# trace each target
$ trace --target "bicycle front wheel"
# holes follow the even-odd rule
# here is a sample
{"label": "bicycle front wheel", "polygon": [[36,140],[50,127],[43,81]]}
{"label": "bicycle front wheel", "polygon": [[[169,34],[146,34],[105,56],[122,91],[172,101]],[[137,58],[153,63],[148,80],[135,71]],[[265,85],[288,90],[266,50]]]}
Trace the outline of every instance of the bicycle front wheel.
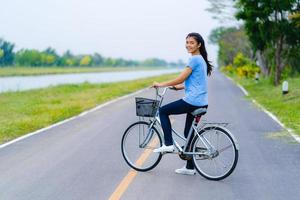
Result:
{"label": "bicycle front wheel", "polygon": [[125,132],[122,138],[121,146],[122,154],[127,164],[134,169],[138,171],[147,171],[153,169],[160,161],[162,157],[162,154],[153,152],[154,149],[159,147],[162,145],[162,141],[161,137],[159,133],[154,126],[150,130],[150,123],[143,121],[139,121],[129,126]]}
{"label": "bicycle front wheel", "polygon": [[201,136],[196,135],[193,140],[192,146],[193,156],[193,161],[196,168],[200,175],[210,180],[220,180],[225,178],[231,174],[235,168],[238,160],[238,150],[234,140],[231,135],[227,130],[220,127],[213,126],[211,127],[207,127],[200,131],[199,134]]}

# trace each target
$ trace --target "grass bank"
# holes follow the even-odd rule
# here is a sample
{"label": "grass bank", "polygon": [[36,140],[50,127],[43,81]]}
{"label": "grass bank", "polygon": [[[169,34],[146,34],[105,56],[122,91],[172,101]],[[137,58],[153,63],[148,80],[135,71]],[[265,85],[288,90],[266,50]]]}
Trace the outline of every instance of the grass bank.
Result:
{"label": "grass bank", "polygon": [[78,73],[84,73],[103,72],[107,72],[126,71],[147,70],[167,69],[163,67],[2,67],[4,68],[0,68],[0,77],[11,76],[21,76],[38,75],[57,74]]}
{"label": "grass bank", "polygon": [[116,98],[133,92],[148,86],[154,81],[162,81],[174,78],[178,74],[173,74],[169,75],[166,75],[144,79],[116,83],[96,84],[91,84],[87,83],[81,84],[63,85],[41,89],[17,92],[0,93],[0,144],[11,140],[25,134],[47,126],[78,114],[86,110],[94,107],[100,104]]}
{"label": "grass bank", "polygon": [[231,75],[229,76],[242,85],[249,93],[249,98],[254,99],[260,104],[275,115],[282,122],[288,127],[294,130],[294,132],[300,136],[300,77],[290,78],[287,80],[289,84],[289,93],[285,95],[282,95],[282,90],[281,85],[275,87],[269,79],[262,79],[257,82],[253,80],[247,79],[242,79]]}

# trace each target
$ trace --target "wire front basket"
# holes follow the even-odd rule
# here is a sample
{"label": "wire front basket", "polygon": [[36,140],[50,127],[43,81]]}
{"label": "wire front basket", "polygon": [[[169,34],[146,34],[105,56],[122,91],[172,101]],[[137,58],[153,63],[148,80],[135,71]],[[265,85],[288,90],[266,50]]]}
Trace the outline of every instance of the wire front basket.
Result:
{"label": "wire front basket", "polygon": [[156,113],[159,106],[159,101],[157,100],[149,99],[141,97],[137,97],[135,98],[136,102],[136,115],[142,117],[154,117]]}

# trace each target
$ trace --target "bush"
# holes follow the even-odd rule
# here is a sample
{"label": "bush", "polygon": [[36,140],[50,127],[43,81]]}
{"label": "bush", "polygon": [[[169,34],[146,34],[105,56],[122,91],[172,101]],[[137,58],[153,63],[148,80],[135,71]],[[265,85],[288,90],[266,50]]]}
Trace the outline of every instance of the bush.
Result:
{"label": "bush", "polygon": [[251,64],[247,64],[241,67],[239,67],[236,69],[237,73],[238,76],[244,78],[244,77],[247,78],[255,78],[255,74],[258,73],[260,73],[260,69],[256,64],[250,63]]}
{"label": "bush", "polygon": [[221,68],[222,71],[226,73],[234,74],[235,72],[235,71],[234,67],[230,64],[226,66]]}
{"label": "bush", "polygon": [[234,58],[233,62],[233,66],[237,68],[240,67],[242,67],[251,63],[251,60],[243,55],[242,53],[237,53],[235,57]]}
{"label": "bush", "polygon": [[260,68],[252,61],[248,58],[243,55],[242,53],[238,53],[234,58],[233,63],[221,68],[221,70],[225,72],[225,73],[236,74],[240,77],[243,78],[255,78],[255,74],[258,73],[260,73]]}
{"label": "bush", "polygon": [[293,72],[293,70],[291,66],[287,65],[283,68],[283,70],[281,76],[281,80],[285,80],[292,76]]}

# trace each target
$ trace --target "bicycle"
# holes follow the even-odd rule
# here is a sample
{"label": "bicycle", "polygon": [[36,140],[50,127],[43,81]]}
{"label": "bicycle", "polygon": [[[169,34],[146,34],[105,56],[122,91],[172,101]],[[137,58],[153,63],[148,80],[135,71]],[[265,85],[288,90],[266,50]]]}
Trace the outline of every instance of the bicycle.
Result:
{"label": "bicycle", "polygon": [[[186,143],[181,147],[174,137],[173,138],[175,149],[174,154],[178,154],[181,159],[186,160],[192,160],[197,171],[200,175],[210,180],[220,180],[229,176],[234,170],[238,161],[238,152],[239,146],[237,141],[231,132],[224,127],[228,125],[228,123],[200,123],[201,117],[206,114],[207,108],[199,108],[191,113],[195,116],[187,138],[177,132],[172,127],[172,133],[174,133]],[[163,99],[168,87],[164,88],[162,93],[158,93],[160,89],[156,88],[156,96],[155,100],[140,97],[136,97],[136,115],[143,118],[130,125],[124,132],[121,143],[121,148],[122,154],[127,164],[135,170],[143,172],[148,171],[156,167],[165,153],[154,153],[152,150],[162,146],[163,130],[162,132],[159,116],[159,108],[162,104]],[[148,118],[148,121],[144,121],[144,117]]]}

